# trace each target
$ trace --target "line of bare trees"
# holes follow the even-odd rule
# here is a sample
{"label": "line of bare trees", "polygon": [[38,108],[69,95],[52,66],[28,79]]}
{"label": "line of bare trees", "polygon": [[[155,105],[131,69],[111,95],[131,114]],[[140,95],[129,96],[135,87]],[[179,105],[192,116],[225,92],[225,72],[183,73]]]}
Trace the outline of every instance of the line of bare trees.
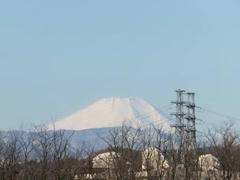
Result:
{"label": "line of bare trees", "polygon": [[80,166],[83,162],[79,163],[81,153],[77,153],[79,157],[73,156],[70,149],[70,142],[72,134],[66,135],[65,131],[59,130],[60,131],[54,130],[49,131],[45,126],[37,126],[32,131],[27,133],[23,131],[10,131],[1,133],[0,152],[0,180],[16,180],[14,179],[28,180],[41,179],[39,180],[54,179],[58,180],[65,179],[73,179],[75,172]]}
{"label": "line of bare trees", "polygon": [[[179,160],[178,139],[174,134],[165,132],[160,128],[132,128],[124,125],[109,132],[108,138],[100,139],[107,144],[107,148],[96,153],[93,148],[85,148],[81,147],[73,149],[71,145],[71,139],[73,135],[61,130],[54,130],[49,131],[45,126],[35,126],[31,132],[17,131],[2,132],[0,135],[0,180],[42,180],[99,179],[120,180],[155,179],[168,179],[172,180],[183,179],[227,179],[239,179],[240,169],[240,152],[239,135],[234,128],[233,124],[228,123],[221,127],[213,130],[209,130],[207,134],[199,140],[199,143],[193,148],[186,148],[184,152],[184,163]],[[216,158],[217,162],[208,164],[207,166],[214,166],[211,168],[203,167],[205,163],[199,162],[199,157],[205,154],[210,154]]]}

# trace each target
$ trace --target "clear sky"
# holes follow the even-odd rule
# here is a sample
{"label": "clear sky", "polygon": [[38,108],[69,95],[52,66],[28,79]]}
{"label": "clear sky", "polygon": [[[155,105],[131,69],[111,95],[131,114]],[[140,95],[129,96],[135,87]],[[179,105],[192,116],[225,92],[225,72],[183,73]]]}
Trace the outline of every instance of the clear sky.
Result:
{"label": "clear sky", "polygon": [[[103,97],[119,96],[124,97],[141,97],[157,107],[163,107],[175,98],[174,90],[180,88],[197,92],[196,103],[203,107],[236,117],[240,117],[240,79],[240,0],[203,0],[199,1],[189,0],[175,1],[147,0],[123,0],[119,1],[109,0],[79,0],[67,1],[51,0],[29,1],[0,1],[0,115],[1,129],[16,128],[21,124],[42,123],[63,117]],[[218,124],[221,119],[204,116],[204,121]]]}

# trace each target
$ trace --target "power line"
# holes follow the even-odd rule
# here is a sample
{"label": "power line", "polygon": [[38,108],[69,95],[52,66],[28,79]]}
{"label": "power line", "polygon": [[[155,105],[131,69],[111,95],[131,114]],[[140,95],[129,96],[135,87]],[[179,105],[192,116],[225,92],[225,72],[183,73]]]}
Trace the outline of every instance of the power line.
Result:
{"label": "power line", "polygon": [[213,114],[217,116],[225,118],[231,120],[236,120],[240,121],[240,118],[231,116],[221,113],[211,110],[198,106],[195,107],[199,109],[203,111],[201,112],[207,112],[211,114]]}

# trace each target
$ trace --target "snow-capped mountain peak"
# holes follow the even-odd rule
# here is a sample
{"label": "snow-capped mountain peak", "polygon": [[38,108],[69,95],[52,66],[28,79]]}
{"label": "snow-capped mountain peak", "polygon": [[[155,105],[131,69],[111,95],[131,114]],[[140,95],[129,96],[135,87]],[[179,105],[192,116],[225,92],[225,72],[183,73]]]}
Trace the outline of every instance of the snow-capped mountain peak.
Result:
{"label": "snow-capped mountain peak", "polygon": [[144,100],[139,98],[126,98],[113,97],[109,98],[105,98],[101,99],[93,104],[71,115],[60,120],[55,123],[55,129],[79,130],[97,128],[112,127],[116,127],[120,126],[124,123],[133,127],[146,127],[151,125],[155,125],[160,126],[166,131],[170,131],[170,126],[168,120],[161,115],[155,108]]}

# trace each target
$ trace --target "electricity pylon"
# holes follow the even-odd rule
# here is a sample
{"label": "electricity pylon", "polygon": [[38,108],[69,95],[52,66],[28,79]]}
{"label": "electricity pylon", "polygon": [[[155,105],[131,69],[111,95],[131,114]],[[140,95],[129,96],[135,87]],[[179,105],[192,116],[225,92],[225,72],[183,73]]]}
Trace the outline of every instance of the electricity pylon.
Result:
{"label": "electricity pylon", "polygon": [[184,163],[184,156],[186,151],[189,150],[194,149],[196,146],[196,125],[195,120],[196,122],[195,109],[195,93],[191,92],[187,92],[184,90],[178,89],[177,91],[176,89],[177,96],[177,100],[172,102],[172,103],[176,105],[176,112],[171,114],[175,116],[176,120],[175,124],[172,126],[175,127],[175,133],[177,137],[179,144],[178,150],[179,158],[180,163]]}

